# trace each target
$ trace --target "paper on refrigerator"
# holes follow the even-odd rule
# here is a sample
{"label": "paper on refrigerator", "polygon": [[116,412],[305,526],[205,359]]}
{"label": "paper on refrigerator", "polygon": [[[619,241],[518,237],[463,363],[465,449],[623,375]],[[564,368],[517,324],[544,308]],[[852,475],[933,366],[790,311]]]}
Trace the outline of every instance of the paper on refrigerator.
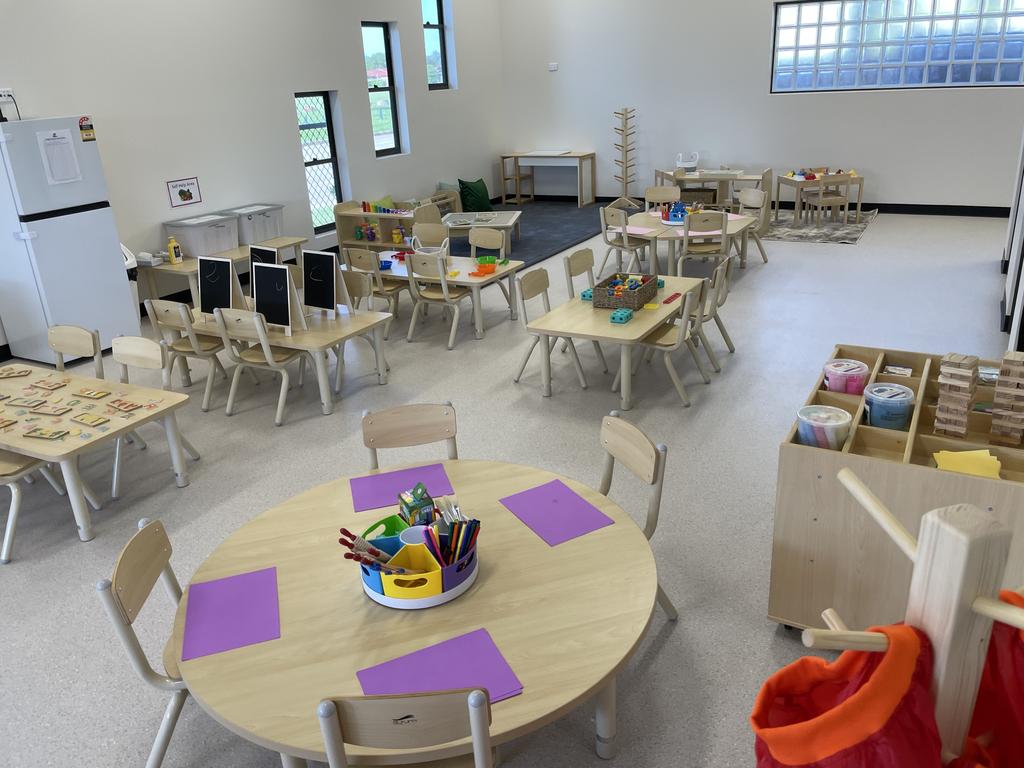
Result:
{"label": "paper on refrigerator", "polygon": [[60,129],[58,130],[37,131],[36,136],[48,184],[53,185],[68,183],[82,180],[81,172],[70,129]]}

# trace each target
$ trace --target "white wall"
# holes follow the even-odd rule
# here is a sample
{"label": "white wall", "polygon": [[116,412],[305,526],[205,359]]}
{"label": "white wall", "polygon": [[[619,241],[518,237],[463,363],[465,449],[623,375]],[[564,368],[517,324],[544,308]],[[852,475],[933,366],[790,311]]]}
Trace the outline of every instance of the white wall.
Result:
{"label": "white wall", "polygon": [[[758,169],[771,166],[782,171],[809,165],[853,167],[866,175],[866,197],[871,202],[1009,206],[1024,120],[1024,88],[962,89],[775,95],[769,94],[773,14],[770,0],[722,0],[702,3],[673,0],[636,0],[626,4],[609,0],[519,0],[501,3],[506,135],[510,149],[547,148],[595,149],[598,154],[598,193],[612,196],[621,192],[613,178],[613,111],[625,105],[637,107],[638,194],[653,181],[654,167],[672,167],[677,152],[699,150],[706,168],[721,164]],[[576,194],[572,171],[558,179],[555,169],[540,169],[538,192]],[[559,72],[547,72],[547,62],[559,62]]]}

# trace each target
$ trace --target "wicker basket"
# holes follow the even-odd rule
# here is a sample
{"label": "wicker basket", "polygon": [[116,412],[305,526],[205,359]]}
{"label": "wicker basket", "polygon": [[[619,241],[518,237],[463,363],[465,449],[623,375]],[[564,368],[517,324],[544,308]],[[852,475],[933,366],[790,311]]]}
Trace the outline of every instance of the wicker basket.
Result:
{"label": "wicker basket", "polygon": [[593,290],[593,307],[598,308],[616,309],[625,308],[638,311],[654,297],[657,292],[657,279],[649,275],[641,276],[646,282],[638,289],[624,291],[621,296],[608,296],[608,289],[615,280],[623,280],[629,276],[620,273],[613,275],[597,284]]}

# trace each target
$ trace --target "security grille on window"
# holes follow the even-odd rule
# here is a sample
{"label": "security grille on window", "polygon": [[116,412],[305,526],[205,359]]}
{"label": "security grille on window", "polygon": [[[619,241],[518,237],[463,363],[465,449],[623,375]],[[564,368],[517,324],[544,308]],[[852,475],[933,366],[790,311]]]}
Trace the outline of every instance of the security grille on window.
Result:
{"label": "security grille on window", "polygon": [[827,0],[823,2],[789,2],[776,4],[772,92],[827,90],[1021,85],[1024,59],[1024,0]]}
{"label": "security grille on window", "polygon": [[337,156],[327,92],[296,93],[295,103],[300,139],[304,161],[309,202],[314,231],[318,233],[335,228],[334,207],[341,199],[341,187],[337,161]]}

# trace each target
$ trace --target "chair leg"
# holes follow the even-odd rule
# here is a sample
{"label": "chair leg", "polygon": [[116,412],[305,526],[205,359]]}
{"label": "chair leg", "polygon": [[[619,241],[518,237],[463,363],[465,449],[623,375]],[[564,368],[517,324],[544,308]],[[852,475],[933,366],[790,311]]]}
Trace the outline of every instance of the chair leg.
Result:
{"label": "chair leg", "polygon": [[3,540],[2,547],[0,547],[0,563],[5,564],[9,563],[12,555],[16,526],[21,504],[21,490],[16,481],[6,484],[11,493],[11,499]]}
{"label": "chair leg", "polygon": [[390,332],[393,322],[397,318],[398,298],[398,294],[396,293],[388,297],[388,309],[392,316],[386,323],[384,329],[384,339],[388,340],[390,336]]}
{"label": "chair leg", "polygon": [[102,503],[97,495],[87,483],[83,480],[81,483],[83,494],[89,504],[94,510],[98,510],[102,508]]}
{"label": "chair leg", "polygon": [[696,329],[696,333],[715,372],[721,372],[721,367],[717,358],[717,356],[711,347],[705,334],[704,333],[702,325],[698,325]]}
{"label": "chair leg", "polygon": [[150,754],[146,764],[146,768],[161,768],[165,756],[175,727],[180,715],[188,694],[188,690],[181,690],[173,693],[164,713],[159,729]]}
{"label": "chair leg", "polygon": [[306,364],[306,356],[299,357],[298,372],[298,387],[302,388],[304,383]]}
{"label": "chair leg", "polygon": [[215,353],[211,358],[212,362],[217,371],[219,371],[226,381],[229,377],[223,365]]}
{"label": "chair leg", "polygon": [[210,360],[206,384],[204,389],[204,393],[201,408],[201,412],[208,412],[212,396],[213,388],[217,372],[217,367],[219,364],[216,357],[211,357]]}
{"label": "chair leg", "polygon": [[345,342],[343,342],[334,348],[336,359],[336,364],[334,388],[335,393],[340,393],[342,378],[342,373],[344,362],[343,354]]}
{"label": "chair leg", "polygon": [[718,313],[716,312],[714,316],[714,320],[731,354],[735,352],[735,347],[725,327],[725,326]]}
{"label": "chair leg", "polygon": [[127,434],[131,437],[131,442],[133,442],[139,450],[146,450],[148,446],[147,442],[139,435],[137,431],[133,430]]}
{"label": "chair leg", "polygon": [[664,611],[670,621],[676,621],[678,618],[678,613],[674,605],[659,583],[657,591],[657,601]]}
{"label": "chair leg", "polygon": [[115,446],[111,485],[111,497],[117,500],[120,496],[120,486],[124,439],[122,437],[118,437],[115,442]]}
{"label": "chair leg", "polygon": [[231,416],[233,412],[234,403],[241,375],[244,369],[245,371],[249,367],[238,364],[234,369],[225,410],[225,416]]}
{"label": "chair leg", "polygon": [[585,376],[577,351],[574,344],[571,339],[568,339],[569,344],[569,348],[577,374],[580,385],[582,389],[587,389],[588,385]]}
{"label": "chair leg", "polygon": [[673,364],[669,352],[664,352],[663,358],[667,371],[685,407],[690,407],[691,403],[686,390]]}
{"label": "chair leg", "polygon": [[186,388],[193,386],[190,376],[190,372],[187,359],[183,354],[177,358],[180,361],[181,377],[182,386]]}
{"label": "chair leg", "polygon": [[411,316],[406,338],[407,342],[412,342],[415,332],[416,324],[421,310],[425,308],[425,302],[416,302],[414,305]]}
{"label": "chair leg", "polygon": [[275,425],[280,426],[283,424],[286,401],[289,387],[289,375],[287,369],[281,369],[280,372],[282,378],[275,418]]}
{"label": "chair leg", "polygon": [[596,279],[600,280],[600,278],[604,271],[613,248],[609,247],[606,251],[602,261],[599,269],[596,274]]}
{"label": "chair leg", "polygon": [[687,339],[686,344],[693,360],[700,373],[705,384],[710,384],[710,378],[700,359],[697,348],[692,339]]}
{"label": "chair leg", "polygon": [[452,306],[453,316],[448,343],[448,349],[451,350],[454,348],[461,311],[460,306],[456,304]]}
{"label": "chair leg", "polygon": [[180,435],[181,444],[184,450],[193,461],[199,461],[201,457],[196,448],[182,435]]}
{"label": "chair leg", "polygon": [[53,488],[56,493],[61,496],[66,496],[66,490],[60,480],[52,471],[49,465],[40,466],[40,473]]}
{"label": "chair leg", "polygon": [[601,363],[604,373],[609,373],[608,365],[605,358],[604,354],[599,342],[593,341],[592,343],[596,354],[598,358]]}
{"label": "chair leg", "polygon": [[768,263],[768,259],[763,243],[761,239],[757,233],[752,233],[752,236],[756,245],[758,248],[762,257],[764,263]]}
{"label": "chair leg", "polygon": [[533,336],[529,347],[526,351],[523,357],[517,373],[513,380],[516,384],[519,382],[525,370],[531,356],[534,350],[540,341],[540,336]]}

